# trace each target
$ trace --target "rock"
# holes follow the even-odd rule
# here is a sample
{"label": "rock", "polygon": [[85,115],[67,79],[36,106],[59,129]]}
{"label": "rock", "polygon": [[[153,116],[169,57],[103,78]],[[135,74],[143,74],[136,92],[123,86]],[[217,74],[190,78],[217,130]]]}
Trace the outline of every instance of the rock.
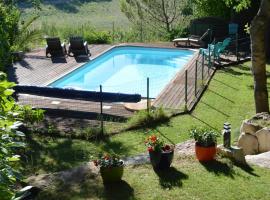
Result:
{"label": "rock", "polygon": [[256,155],[249,155],[245,156],[247,163],[260,166],[261,167],[270,168],[270,151]]}
{"label": "rock", "polygon": [[176,145],[175,148],[175,153],[180,155],[187,156],[191,156],[195,155],[195,141],[193,140],[190,140],[186,141],[182,143]]}
{"label": "rock", "polygon": [[254,116],[253,117],[251,120],[261,120],[270,121],[270,114],[266,112],[261,112],[263,113],[258,113]]}
{"label": "rock", "polygon": [[270,151],[270,129],[266,128],[264,128],[256,132],[256,134],[255,134],[258,140],[259,146],[258,150],[259,150],[260,153],[267,152],[265,151]]}
{"label": "rock", "polygon": [[128,157],[124,159],[124,164],[127,165],[139,165],[143,164],[150,163],[150,161],[148,153],[146,154],[141,154],[136,156]]}
{"label": "rock", "polygon": [[243,149],[235,146],[233,146],[229,148],[227,148],[222,145],[218,145],[217,148],[217,153],[222,155],[240,164],[246,164],[246,162],[244,154]]}
{"label": "rock", "polygon": [[241,127],[240,128],[240,133],[246,133],[254,135],[257,131],[261,129],[261,128],[263,128],[258,125],[249,121],[250,120],[244,120],[242,123]]}
{"label": "rock", "polygon": [[256,136],[249,134],[241,133],[240,137],[239,135],[238,143],[238,147],[242,148],[244,153],[244,155],[252,155],[258,153],[258,148],[259,144]]}

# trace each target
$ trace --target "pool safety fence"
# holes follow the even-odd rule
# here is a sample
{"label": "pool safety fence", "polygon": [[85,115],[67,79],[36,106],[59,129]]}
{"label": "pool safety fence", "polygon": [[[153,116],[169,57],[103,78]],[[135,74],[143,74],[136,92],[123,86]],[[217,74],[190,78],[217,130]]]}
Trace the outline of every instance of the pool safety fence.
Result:
{"label": "pool safety fence", "polygon": [[101,132],[103,133],[105,125],[108,124],[112,127],[121,128],[119,124],[123,122],[132,115],[132,112],[124,108],[124,103],[135,103],[141,101],[141,95],[135,94],[129,94],[113,93],[103,92],[101,85],[100,87],[100,91],[86,91],[70,89],[66,89],[47,87],[17,85],[15,88],[16,93],[15,94],[19,104],[26,105],[30,105],[36,108],[40,108],[45,110],[48,116],[67,118],[82,120],[88,120],[90,126],[100,127]]}
{"label": "pool safety fence", "polygon": [[[165,82],[161,75],[151,77],[143,79],[130,83],[122,83],[129,85],[127,93],[130,94],[109,92],[111,88],[117,86],[108,86],[104,85],[96,86],[97,91],[91,91],[34,86],[18,85],[15,89],[19,104],[28,105],[46,110],[49,115],[67,118],[86,119],[95,125],[99,124],[102,130],[106,127],[106,124],[116,123],[120,123],[132,116],[134,112],[126,108],[125,103],[135,103],[145,99],[146,103],[146,108],[149,112],[151,108],[157,108],[161,107],[173,114],[177,114],[192,110],[199,100],[215,71],[217,66],[235,63],[250,58],[250,42],[249,38],[240,38],[232,41],[228,48],[224,51],[218,60],[212,53],[206,54],[195,53],[195,55],[183,69],[176,73],[175,77],[169,82]],[[136,94],[137,88],[145,88],[145,94]],[[162,92],[159,88],[163,88]]]}

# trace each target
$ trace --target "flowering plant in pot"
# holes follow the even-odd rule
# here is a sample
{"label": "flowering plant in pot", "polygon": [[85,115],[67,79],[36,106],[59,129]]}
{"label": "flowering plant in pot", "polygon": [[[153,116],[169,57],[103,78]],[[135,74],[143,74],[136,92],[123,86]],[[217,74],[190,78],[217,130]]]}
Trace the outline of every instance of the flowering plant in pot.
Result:
{"label": "flowering plant in pot", "polygon": [[174,154],[174,146],[169,144],[165,144],[164,141],[163,141],[155,135],[151,135],[145,140],[145,144],[147,147],[149,154],[151,163],[154,169],[168,169],[170,166],[172,162]]}
{"label": "flowering plant in pot", "polygon": [[217,138],[220,135],[213,130],[208,129],[204,129],[200,128],[201,129],[192,129],[190,132],[190,137],[194,139],[196,141],[195,146],[195,150],[196,156],[199,161],[207,161],[215,159],[216,153]]}
{"label": "flowering plant in pot", "polygon": [[123,175],[124,167],[124,163],[118,156],[114,155],[104,154],[98,160],[94,160],[94,163],[95,165],[100,167],[100,172],[104,183],[120,181]]}

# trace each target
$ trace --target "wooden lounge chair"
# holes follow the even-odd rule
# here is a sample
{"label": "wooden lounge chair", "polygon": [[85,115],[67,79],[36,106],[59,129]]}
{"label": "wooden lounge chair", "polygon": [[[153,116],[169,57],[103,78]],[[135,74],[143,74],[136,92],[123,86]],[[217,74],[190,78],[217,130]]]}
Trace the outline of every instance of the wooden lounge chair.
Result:
{"label": "wooden lounge chair", "polygon": [[[46,48],[46,57],[52,57],[65,56],[67,54],[66,47],[64,43],[61,44],[60,39],[58,37],[54,37],[52,38],[46,38],[47,43]],[[47,55],[51,54],[50,55],[50,56]]]}
{"label": "wooden lounge chair", "polygon": [[177,38],[173,40],[174,44],[174,46],[182,46],[189,47],[194,46],[203,47],[205,46],[205,42],[203,40],[210,32],[212,30],[208,29],[202,36],[198,36],[192,35],[190,37],[186,38]]}
{"label": "wooden lounge chair", "polygon": [[77,36],[75,37],[70,37],[69,49],[68,50],[68,55],[71,56],[75,57],[81,55],[91,56],[90,51],[89,52],[87,41],[84,41],[82,37],[77,37]]}

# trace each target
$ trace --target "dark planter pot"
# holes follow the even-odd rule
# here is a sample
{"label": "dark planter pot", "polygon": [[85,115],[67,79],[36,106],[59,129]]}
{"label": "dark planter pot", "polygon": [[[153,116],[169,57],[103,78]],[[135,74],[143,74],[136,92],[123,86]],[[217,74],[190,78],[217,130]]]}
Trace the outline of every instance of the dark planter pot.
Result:
{"label": "dark planter pot", "polygon": [[217,150],[216,149],[216,144],[213,145],[208,147],[201,146],[200,144],[196,143],[195,146],[195,150],[196,156],[198,160],[203,162],[206,161],[214,160],[214,159],[216,155]]}
{"label": "dark planter pot", "polygon": [[158,152],[152,151],[154,152],[149,152],[150,160],[152,165],[154,169],[160,170],[169,169],[173,159],[174,154],[174,150],[170,151],[164,152]]}
{"label": "dark planter pot", "polygon": [[117,182],[121,181],[123,174],[124,170],[124,166],[119,166],[121,167],[115,167],[105,168],[101,167],[100,170],[101,175],[104,183],[108,183]]}

